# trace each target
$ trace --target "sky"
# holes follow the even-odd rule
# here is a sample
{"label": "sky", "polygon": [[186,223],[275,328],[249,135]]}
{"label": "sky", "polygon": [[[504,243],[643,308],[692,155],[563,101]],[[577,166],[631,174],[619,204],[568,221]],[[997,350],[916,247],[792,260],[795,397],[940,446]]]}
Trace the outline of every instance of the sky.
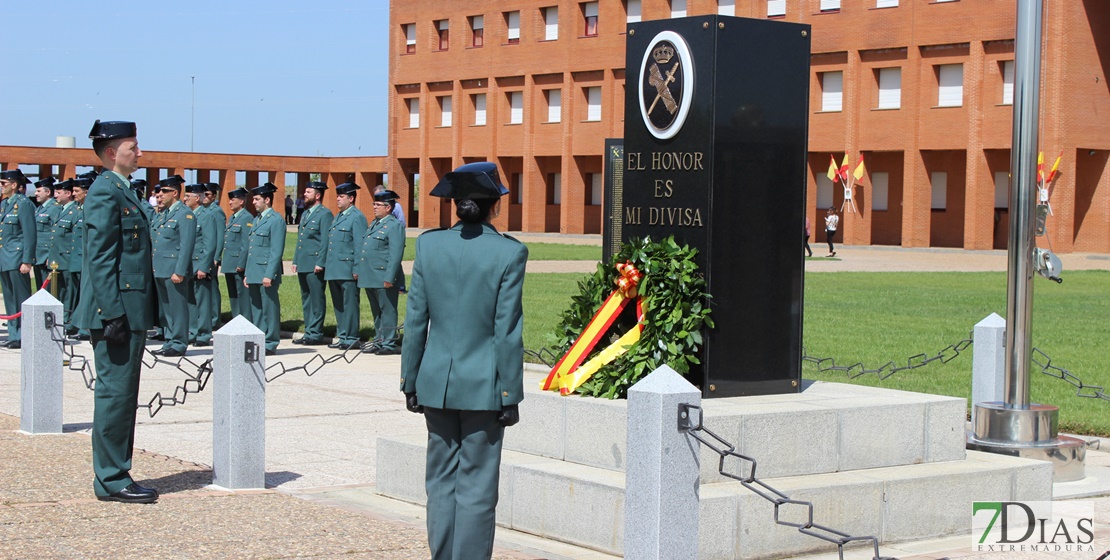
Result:
{"label": "sky", "polygon": [[0,20],[6,22],[0,52],[5,71],[0,83],[0,145],[53,147],[57,136],[74,136],[78,148],[92,147],[87,135],[95,119],[136,121],[143,150],[307,156],[386,156],[388,105],[388,0],[271,0],[99,2],[84,0],[2,1]]}

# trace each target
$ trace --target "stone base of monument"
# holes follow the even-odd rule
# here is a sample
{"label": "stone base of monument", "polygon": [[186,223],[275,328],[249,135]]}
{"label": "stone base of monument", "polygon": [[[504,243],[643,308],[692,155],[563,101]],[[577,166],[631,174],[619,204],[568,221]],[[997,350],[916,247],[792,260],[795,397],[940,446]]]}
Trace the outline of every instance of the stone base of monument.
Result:
{"label": "stone base of monument", "polygon": [[[801,393],[703,400],[704,426],[734,444],[737,452],[757,459],[757,477],[791,497],[814,503],[814,522],[854,535],[875,535],[883,544],[969,532],[973,501],[1051,500],[1053,467],[1047,462],[965,450],[966,403],[963,399],[843,384],[805,381]],[[536,389],[543,375],[528,371],[520,424],[506,431],[496,522],[513,529],[614,554],[623,552],[626,446],[626,402],[556,395]],[[701,455],[699,558],[759,558],[835,549],[834,545],[775,524],[773,505],[718,472],[719,455],[703,447]],[[388,497],[424,504],[425,437],[379,439],[377,447],[377,490]]]}

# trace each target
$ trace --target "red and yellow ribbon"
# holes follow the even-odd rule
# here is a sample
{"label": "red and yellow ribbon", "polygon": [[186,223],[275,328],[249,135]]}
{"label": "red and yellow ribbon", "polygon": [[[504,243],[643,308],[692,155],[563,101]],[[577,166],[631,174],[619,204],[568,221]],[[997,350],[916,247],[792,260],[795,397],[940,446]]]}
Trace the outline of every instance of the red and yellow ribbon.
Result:
{"label": "red and yellow ribbon", "polygon": [[[555,366],[541,385],[542,390],[559,390],[562,395],[570,394],[604,365],[609,363],[624,353],[638,340],[643,329],[644,314],[638,286],[643,277],[642,273],[630,262],[616,264],[616,269],[620,274],[614,281],[617,288],[606,300],[592,318],[576,341]],[[634,298],[636,302],[638,324],[586,363],[581,364],[626,306]]]}

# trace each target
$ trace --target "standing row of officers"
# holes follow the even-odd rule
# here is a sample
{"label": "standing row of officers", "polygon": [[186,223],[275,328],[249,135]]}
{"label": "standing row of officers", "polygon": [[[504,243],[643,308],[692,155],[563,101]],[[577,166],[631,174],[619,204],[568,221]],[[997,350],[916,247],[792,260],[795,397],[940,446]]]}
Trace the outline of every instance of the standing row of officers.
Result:
{"label": "standing row of officers", "polygon": [[[183,357],[188,346],[209,346],[218,323],[222,299],[217,277],[224,276],[232,316],[242,315],[265,333],[265,352],[275,354],[280,340],[280,304],[278,290],[282,279],[286,221],[272,209],[277,188],[269,182],[251,190],[239,188],[227,193],[231,216],[218,205],[219,189],[216,183],[188,184],[177,174],[153,184],[155,208],[146,203],[147,181],[135,179],[130,183],[150,224],[153,275],[159,306],[158,326],[151,338],[164,344],[152,354]],[[372,221],[355,206],[359,185],[346,183],[336,186],[337,215],[321,204],[328,184],[311,181],[304,190],[305,210],[300,221],[292,268],[299,281],[304,320],[304,335],[292,343],[346,349],[360,344],[360,290],[365,290],[374,317],[375,337],[361,347],[363,352],[384,355],[399,354],[397,308],[399,293],[404,289],[403,256],[406,235],[394,192],[379,187],[374,197]],[[68,336],[87,341],[89,331],[77,328],[72,313],[78,306],[84,239],[83,201],[96,172],[59,182],[51,176],[35,183],[37,206],[21,193],[29,182],[19,169],[3,171],[0,193],[0,277],[7,317],[16,314],[31,291],[29,274],[33,269],[38,287],[52,270],[63,306]],[[330,343],[323,336],[323,325],[327,312],[326,292],[330,290],[338,336]],[[20,319],[9,317],[7,348],[21,348]]]}

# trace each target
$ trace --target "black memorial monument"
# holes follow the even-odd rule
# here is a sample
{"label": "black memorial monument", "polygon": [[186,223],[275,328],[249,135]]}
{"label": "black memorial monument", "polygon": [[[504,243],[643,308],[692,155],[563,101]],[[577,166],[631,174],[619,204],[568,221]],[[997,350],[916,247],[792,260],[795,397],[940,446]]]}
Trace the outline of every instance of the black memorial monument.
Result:
{"label": "black memorial monument", "polygon": [[622,153],[616,143],[607,144],[606,165],[617,163],[623,169],[622,188],[608,197],[612,211],[606,233],[618,232],[622,242],[647,235],[657,240],[674,233],[676,240],[699,249],[699,264],[706,275],[716,328],[707,333],[700,371],[691,372],[691,380],[707,398],[800,391],[803,287],[803,232],[805,199],[810,37],[808,25],[710,15],[630,24],[627,32],[625,130]]}

